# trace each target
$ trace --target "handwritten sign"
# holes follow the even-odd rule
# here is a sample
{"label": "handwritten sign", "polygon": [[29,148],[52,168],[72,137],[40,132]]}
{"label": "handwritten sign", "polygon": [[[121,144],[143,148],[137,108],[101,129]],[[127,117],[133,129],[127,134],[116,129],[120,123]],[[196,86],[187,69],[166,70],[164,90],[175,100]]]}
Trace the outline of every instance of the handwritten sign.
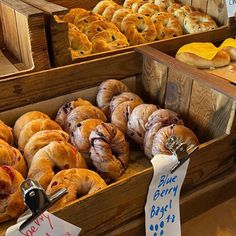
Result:
{"label": "handwritten sign", "polygon": [[61,219],[46,211],[21,231],[20,232],[19,228],[23,221],[14,225],[7,230],[6,235],[7,236],[60,236],[76,236],[80,234],[81,229]]}
{"label": "handwritten sign", "polygon": [[236,11],[236,0],[226,0],[227,9],[228,15],[228,17],[233,17],[235,15]]}
{"label": "handwritten sign", "polygon": [[186,174],[187,169],[189,161],[187,161],[171,175],[170,171],[174,165],[175,166],[178,162],[177,157],[168,155],[156,155],[152,160],[152,164],[154,168],[154,174],[151,182],[149,188],[145,210],[145,214],[146,236],[181,236],[180,218],[179,209],[179,199],[181,187]]}

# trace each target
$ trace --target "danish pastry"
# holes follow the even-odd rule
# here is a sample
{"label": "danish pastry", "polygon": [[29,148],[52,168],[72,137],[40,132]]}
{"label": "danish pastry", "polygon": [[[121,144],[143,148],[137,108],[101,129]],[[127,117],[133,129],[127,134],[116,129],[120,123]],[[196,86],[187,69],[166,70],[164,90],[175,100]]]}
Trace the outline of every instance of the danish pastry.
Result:
{"label": "danish pastry", "polygon": [[170,155],[172,154],[170,150],[166,147],[166,140],[172,136],[175,136],[180,144],[181,143],[186,143],[188,147],[188,149],[187,147],[188,152],[193,148],[199,144],[199,142],[195,134],[188,128],[182,125],[171,125],[162,128],[157,132],[154,138],[153,143],[152,150],[152,154],[153,158],[156,154],[165,154]]}
{"label": "danish pastry", "polygon": [[8,166],[0,166],[0,223],[19,217],[24,211],[25,207],[23,199],[21,195],[20,189],[20,185],[24,180],[24,179],[20,173],[12,167]]}
{"label": "danish pastry", "polygon": [[129,144],[126,142],[124,134],[118,129],[114,125],[106,123],[102,123],[96,127],[91,133],[89,137],[90,142],[91,146],[90,151],[90,157],[94,165],[99,171],[103,173],[105,177],[111,178],[113,180],[117,180],[124,172],[128,165],[129,161]]}
{"label": "danish pastry", "polygon": [[0,119],[0,139],[1,139],[5,141],[11,145],[15,144],[14,143],[13,133],[12,128],[8,126],[3,122]]}
{"label": "danish pastry", "polygon": [[104,180],[96,173],[90,170],[86,169],[83,169],[74,168],[67,170],[63,170],[57,173],[53,178],[46,191],[47,194],[49,195],[62,188],[66,188],[68,192],[68,193],[57,202],[50,208],[50,211],[56,211],[63,208],[64,207],[71,202],[75,200],[80,196],[80,197],[88,194],[93,194],[101,189],[106,187],[107,186]]}
{"label": "danish pastry", "polygon": [[28,178],[31,178],[39,182],[40,185],[45,189],[46,189],[55,174],[55,168],[58,171],[63,169],[80,168],[88,168],[84,159],[74,146],[65,141],[52,141],[47,145],[37,151],[33,157],[29,170],[28,174]]}
{"label": "danish pastry", "polygon": [[109,115],[109,106],[111,99],[112,101],[113,96],[120,94],[124,92],[128,92],[129,90],[127,86],[123,83],[120,81],[112,79],[102,82],[98,88],[98,91],[96,99],[98,106],[106,115]]}
{"label": "danish pastry", "polygon": [[45,131],[40,131],[34,134],[29,140],[25,146],[24,151],[24,156],[26,161],[28,165],[29,168],[33,157],[38,150],[47,145],[51,142],[54,141],[67,141],[69,140],[69,136],[66,132],[59,130],[43,130]]}

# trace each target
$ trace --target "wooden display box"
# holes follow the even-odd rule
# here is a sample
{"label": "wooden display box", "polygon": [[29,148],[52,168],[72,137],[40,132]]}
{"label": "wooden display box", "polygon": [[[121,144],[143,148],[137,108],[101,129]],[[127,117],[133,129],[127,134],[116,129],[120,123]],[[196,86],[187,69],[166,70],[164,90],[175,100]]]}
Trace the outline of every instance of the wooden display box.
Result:
{"label": "wooden display box", "polygon": [[[94,54],[86,56],[80,58],[72,59],[69,49],[68,30],[68,23],[57,23],[54,19],[53,15],[57,14],[60,15],[64,15],[69,9],[79,7],[91,10],[100,0],[47,0],[49,1],[41,0],[22,0],[44,11],[47,16],[46,21],[47,30],[51,47],[50,48],[51,57],[53,66],[60,66],[77,62],[90,60],[96,58],[113,55],[114,54],[120,54],[132,50],[141,45],[132,46],[122,49]],[[232,36],[235,26],[229,22],[227,15],[225,0],[205,0],[201,1],[197,0],[180,0],[179,2],[192,6],[214,17],[219,27],[219,28],[208,32],[185,35],[170,39],[157,41],[145,44],[165,52],[174,51],[184,44],[195,41],[208,41],[213,42],[220,41],[226,37]],[[122,6],[124,0],[113,0]]]}
{"label": "wooden display box", "polygon": [[[144,47],[133,53],[127,53],[123,56],[114,56],[83,63],[71,65],[46,71],[25,75],[15,79],[0,82],[0,88],[9,87],[5,94],[0,94],[1,119],[12,125],[18,116],[27,111],[38,109],[48,114],[53,118],[56,112],[63,103],[77,97],[88,99],[94,102],[97,88],[93,87],[106,79],[111,78],[123,79],[129,77],[125,81],[132,90],[143,96],[146,102],[157,103],[164,107],[174,110],[182,115],[186,124],[196,133],[201,142],[200,149],[195,152],[191,158],[183,188],[181,202],[182,217],[183,221],[192,217],[235,193],[235,188],[231,188],[236,180],[235,170],[229,179],[224,176],[216,177],[233,167],[233,156],[235,155],[236,127],[235,111],[236,107],[236,95],[235,86],[220,79],[212,82],[216,78],[213,74],[206,77],[204,72],[188,67],[171,57],[149,47]],[[143,235],[144,229],[143,213],[149,184],[153,171],[150,162],[141,151],[136,148],[132,150],[130,164],[124,175],[116,182],[95,194],[81,198],[55,214],[60,217],[83,228],[81,235],[130,235]],[[207,181],[216,178],[215,182],[210,182],[207,191],[198,187]],[[10,222],[0,225],[0,234],[3,235],[7,227],[14,222]],[[14,86],[19,86],[20,93],[15,93]],[[14,100],[19,108],[9,109],[16,106]],[[28,87],[23,85],[27,82]]]}
{"label": "wooden display box", "polygon": [[0,0],[0,78],[5,78],[14,74],[20,74],[28,72],[41,70],[49,68],[49,60],[47,46],[47,42],[45,33],[44,16],[43,12],[25,3],[18,0]]}

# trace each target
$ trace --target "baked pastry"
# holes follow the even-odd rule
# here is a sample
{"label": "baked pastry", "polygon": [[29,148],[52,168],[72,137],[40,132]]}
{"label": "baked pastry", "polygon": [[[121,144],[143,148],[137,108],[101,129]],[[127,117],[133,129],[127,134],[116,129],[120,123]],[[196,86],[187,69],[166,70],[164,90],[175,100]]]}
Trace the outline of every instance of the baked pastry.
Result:
{"label": "baked pastry", "polygon": [[204,13],[196,11],[193,11],[186,16],[184,20],[184,30],[188,33],[198,33],[207,31],[212,30],[217,28],[217,24],[216,23],[211,16],[208,15]]}
{"label": "baked pastry", "polygon": [[130,45],[135,45],[150,42],[155,40],[156,38],[156,29],[154,24],[150,18],[141,14],[127,14],[129,15],[125,16],[121,24],[121,30],[125,35],[127,38]]}
{"label": "baked pastry", "polygon": [[176,56],[177,59],[187,64],[194,66],[198,68],[215,68],[224,66],[229,64],[230,62],[230,55],[226,52],[222,50],[217,49],[213,44],[209,43],[190,43],[192,44],[187,44],[180,48],[177,53]]}
{"label": "baked pastry", "polygon": [[113,50],[123,48],[129,46],[129,44],[126,38],[121,32],[112,29],[110,30],[105,30],[96,34],[91,40],[92,44],[92,52],[95,53]]}
{"label": "baked pastry", "polygon": [[126,101],[132,101],[137,100],[141,103],[139,104],[143,103],[143,101],[137,94],[130,92],[124,92],[118,95],[114,96],[113,97],[110,103],[110,113],[111,115],[117,106]]}
{"label": "baked pastry", "polygon": [[105,10],[108,6],[114,5],[118,5],[116,3],[111,0],[101,0],[103,1],[99,1],[97,5],[93,8],[92,12],[97,14],[102,15]]}
{"label": "baked pastry", "polygon": [[0,120],[0,139],[1,139],[5,141],[11,145],[15,144],[14,143],[13,132],[11,127],[7,126],[4,122]]}
{"label": "baked pastry", "polygon": [[175,136],[177,139],[179,144],[183,143],[187,144],[187,150],[188,152],[192,149],[199,144],[199,142],[195,134],[188,128],[182,125],[171,125],[162,128],[157,132],[154,138],[153,142],[152,151],[152,155],[153,157],[158,154],[165,154],[169,155],[173,154],[171,152],[166,146],[167,139],[171,137],[171,136]]}
{"label": "baked pastry", "polygon": [[40,118],[42,119],[36,119],[29,122],[22,128],[18,139],[18,149],[21,151],[23,151],[25,146],[31,137],[31,136],[40,131],[45,130],[62,130],[62,129],[57,123],[52,120],[48,119],[44,119]]}
{"label": "baked pastry", "polygon": [[162,7],[164,9],[166,9],[170,6],[175,3],[175,0],[153,0],[155,4],[156,5]]}
{"label": "baked pastry", "polygon": [[103,11],[102,15],[106,20],[111,21],[112,18],[116,10],[121,9],[122,9],[122,6],[121,6],[117,4],[112,4],[110,5]]}
{"label": "baked pastry", "polygon": [[64,130],[65,126],[66,118],[69,113],[75,108],[82,105],[87,106],[93,106],[89,101],[79,98],[78,99],[68,102],[62,105],[59,109],[57,113],[57,115],[55,120]]}
{"label": "baked pastry", "polygon": [[96,173],[90,170],[86,169],[83,169],[74,168],[67,170],[63,170],[57,173],[53,178],[46,191],[47,194],[49,195],[62,188],[66,188],[68,192],[68,193],[57,202],[50,208],[50,211],[56,211],[63,208],[65,206],[78,198],[88,194],[93,194],[101,189],[106,187],[107,186],[104,180]]}
{"label": "baked pastry", "polygon": [[20,189],[20,185],[24,180],[24,179],[20,173],[12,167],[8,166],[0,166],[0,223],[19,217],[24,211],[25,207],[23,199],[21,195]]}
{"label": "baked pastry", "polygon": [[38,181],[41,186],[46,189],[55,174],[55,170],[59,171],[64,169],[79,168],[87,168],[85,160],[77,150],[74,146],[65,141],[52,141],[47,145],[38,150],[33,157],[29,170],[28,174],[28,178],[34,179],[34,180]]}
{"label": "baked pastry", "polygon": [[70,10],[67,14],[66,13],[63,19],[65,21],[69,23],[74,23],[74,21],[76,17],[81,18],[82,18],[88,15],[88,11],[82,8],[74,8],[70,9]]}
{"label": "baked pastry", "polygon": [[69,23],[69,29],[68,34],[70,46],[70,50],[71,52],[72,58],[75,58],[91,54],[92,52],[92,45],[88,38],[86,34],[82,33],[76,26]]}
{"label": "baked pastry", "polygon": [[17,119],[14,125],[13,130],[14,136],[17,142],[20,134],[21,129],[23,128],[25,124],[26,124],[30,121],[34,120],[35,119],[43,118],[45,119],[49,119],[51,118],[42,112],[38,111],[30,111],[25,113]]}
{"label": "baked pastry", "polygon": [[236,40],[232,38],[228,38],[220,45],[219,49],[221,49],[226,52],[230,55],[230,59],[233,61],[236,61]]}
{"label": "baked pastry", "polygon": [[172,111],[168,109],[158,109],[158,110],[154,112],[150,115],[146,124],[145,125],[146,133],[145,131],[144,142],[144,151],[147,157],[148,156],[151,160],[152,156],[152,152],[153,140],[155,135],[161,128],[169,125],[174,124],[184,125],[183,121],[179,115],[173,111]]}
{"label": "baked pastry", "polygon": [[191,13],[192,11],[193,13],[193,9],[189,6],[187,5],[183,5],[185,6],[182,6],[178,9],[177,9],[172,13],[178,20],[182,28],[183,26],[184,28],[184,21],[185,17]]}
{"label": "baked pastry", "polygon": [[87,29],[85,30],[85,34],[86,34],[89,40],[90,40],[98,33],[105,30],[111,30],[111,29],[115,31],[119,32],[119,30],[116,26],[116,25],[110,22],[98,20],[99,21],[94,21],[89,24]]}
{"label": "baked pastry", "polygon": [[143,15],[151,17],[151,16],[160,12],[162,12],[165,10],[160,6],[158,6],[152,3],[147,3],[143,4],[138,10],[138,14],[139,13]]}
{"label": "baked pastry", "polygon": [[91,133],[89,137],[90,142],[91,146],[90,151],[90,157],[92,161],[94,166],[102,173],[103,173],[105,177],[111,178],[113,180],[117,180],[124,172],[128,165],[129,161],[129,144],[126,142],[124,134],[118,129],[114,125],[106,123],[102,123],[96,127]]}
{"label": "baked pastry", "polygon": [[24,156],[26,161],[28,165],[29,168],[33,157],[38,150],[47,145],[51,142],[54,141],[67,141],[69,140],[69,136],[66,132],[59,130],[43,130],[45,131],[40,131],[34,134],[29,140],[25,146],[24,151]]}
{"label": "baked pastry", "polygon": [[125,16],[127,16],[127,15],[132,13],[133,12],[129,9],[121,8],[123,9],[119,9],[115,11],[111,20],[111,22],[115,24],[118,28],[120,31],[121,29],[121,23]]}
{"label": "baked pastry", "polygon": [[145,132],[146,130],[145,125],[147,122],[150,115],[158,109],[156,105],[150,104],[142,104],[136,107],[135,107],[130,116],[128,120],[128,124],[127,125],[128,129],[127,133],[130,138],[131,138],[137,143],[142,146],[144,139]]}
{"label": "baked pastry", "polygon": [[144,0],[142,0],[138,1],[140,0],[136,1],[132,4],[131,9],[133,13],[138,13],[139,8],[144,4],[147,2]]}
{"label": "baked pastry", "polygon": [[4,141],[0,139],[0,166],[4,165],[11,166],[15,169],[22,174],[23,177],[26,177],[27,173],[27,168],[26,163],[24,158],[19,150],[11,146],[7,143]]}
{"label": "baked pastry", "polygon": [[94,130],[97,126],[97,125],[101,124],[104,121],[97,119],[87,119],[78,123],[75,129],[71,134],[71,140],[72,142],[80,152],[84,154],[84,153],[87,154],[89,153],[90,145],[89,140],[89,136],[93,129]]}
{"label": "baked pastry", "polygon": [[156,38],[160,40],[162,39],[166,39],[178,36],[183,34],[183,31],[181,26],[179,22],[171,13],[165,12],[161,12],[157,14],[154,14],[151,18],[155,26],[157,34],[155,35],[157,36]]}
{"label": "baked pastry", "polygon": [[138,100],[135,100],[131,101],[126,101],[118,105],[114,110],[111,115],[111,123],[113,124],[119,129],[126,135],[127,133],[127,123],[132,112],[138,105],[142,104],[142,102]]}
{"label": "baked pastry", "polygon": [[173,13],[181,7],[184,6],[182,4],[178,3],[174,3],[170,5],[169,5],[166,10],[167,10],[167,12]]}
{"label": "baked pastry", "polygon": [[97,107],[93,106],[79,106],[72,110],[67,117],[66,121],[66,125],[65,129],[71,134],[74,131],[81,121],[92,118],[97,119],[99,119],[105,122],[106,122],[107,119],[103,112]]}
{"label": "baked pastry", "polygon": [[128,92],[129,90],[127,86],[123,83],[120,81],[112,79],[102,82],[98,88],[98,91],[96,99],[98,107],[107,115],[109,115],[109,106],[111,99],[112,101],[113,96],[120,94],[124,92]]}

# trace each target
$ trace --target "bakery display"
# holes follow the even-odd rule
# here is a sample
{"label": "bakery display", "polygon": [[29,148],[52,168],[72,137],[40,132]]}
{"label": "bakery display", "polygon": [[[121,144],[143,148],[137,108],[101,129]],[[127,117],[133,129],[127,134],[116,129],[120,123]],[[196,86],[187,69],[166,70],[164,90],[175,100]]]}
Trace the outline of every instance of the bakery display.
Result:
{"label": "bakery display", "polygon": [[24,179],[20,173],[12,167],[8,166],[0,166],[0,223],[13,219],[17,218],[25,211],[25,207],[23,199],[20,192],[20,185],[24,180]]}

